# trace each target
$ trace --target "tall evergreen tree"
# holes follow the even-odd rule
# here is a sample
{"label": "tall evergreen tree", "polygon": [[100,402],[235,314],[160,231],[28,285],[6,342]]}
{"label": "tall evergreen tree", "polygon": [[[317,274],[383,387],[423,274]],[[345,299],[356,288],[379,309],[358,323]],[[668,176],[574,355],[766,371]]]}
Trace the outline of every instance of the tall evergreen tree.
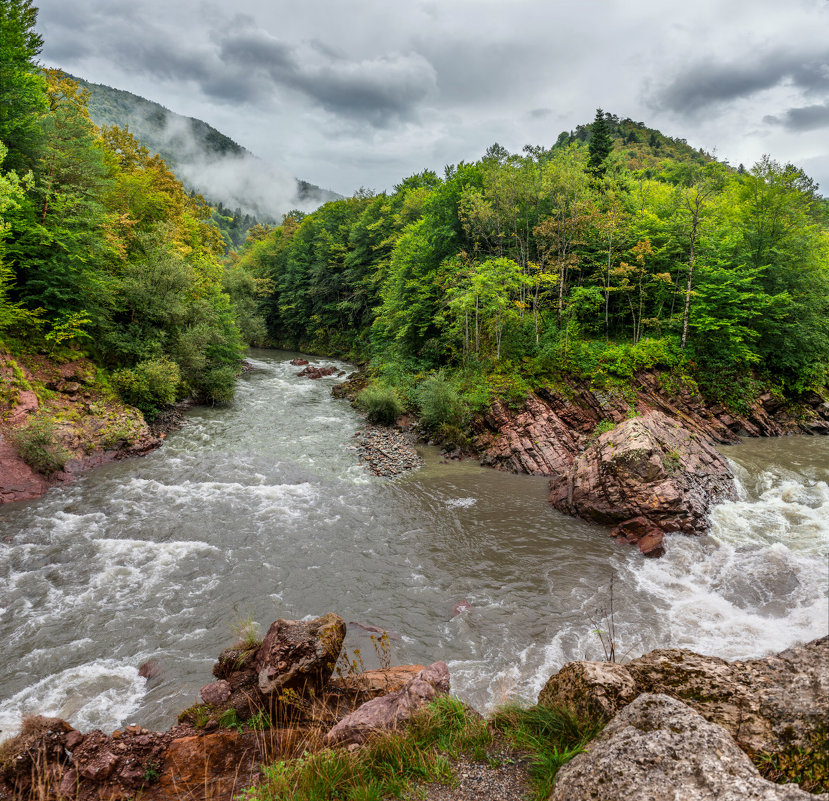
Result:
{"label": "tall evergreen tree", "polygon": [[591,126],[591,136],[588,147],[589,153],[588,170],[598,177],[603,176],[606,169],[605,161],[612,149],[612,139],[604,111],[598,107],[594,121]]}

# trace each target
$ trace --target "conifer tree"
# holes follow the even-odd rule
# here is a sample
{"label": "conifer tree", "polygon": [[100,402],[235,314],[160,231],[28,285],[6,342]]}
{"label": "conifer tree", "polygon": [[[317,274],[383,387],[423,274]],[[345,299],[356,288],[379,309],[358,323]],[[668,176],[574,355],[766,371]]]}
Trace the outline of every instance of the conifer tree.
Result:
{"label": "conifer tree", "polygon": [[591,137],[588,147],[589,153],[588,170],[598,177],[603,177],[606,168],[605,161],[612,149],[612,140],[608,123],[602,109],[598,107],[591,129]]}

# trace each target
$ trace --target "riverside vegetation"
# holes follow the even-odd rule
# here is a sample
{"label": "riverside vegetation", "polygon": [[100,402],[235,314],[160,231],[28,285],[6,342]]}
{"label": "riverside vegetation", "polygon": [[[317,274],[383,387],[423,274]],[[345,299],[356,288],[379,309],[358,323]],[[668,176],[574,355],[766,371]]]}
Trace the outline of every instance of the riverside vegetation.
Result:
{"label": "riverside vegetation", "polygon": [[[154,155],[125,129],[93,125],[88,108],[88,93],[62,72],[36,66],[43,39],[35,31],[37,10],[29,0],[4,0],[0,5],[0,325],[0,370],[5,377],[0,402],[8,419],[25,404],[23,393],[32,392],[30,422],[14,435],[21,452],[35,468],[49,473],[63,469],[65,445],[54,432],[71,416],[96,417],[82,403],[98,403],[112,413],[130,416],[123,403],[139,409],[148,420],[173,401],[189,396],[206,403],[228,402],[232,397],[244,345],[264,339],[264,322],[253,311],[262,284],[242,267],[222,264],[225,242],[202,198],[189,194],[158,155]],[[50,388],[50,375],[80,359],[86,379]],[[62,395],[78,399],[74,411],[53,402]],[[87,452],[108,444],[86,439]]]}
{"label": "riverside vegetation", "polygon": [[518,405],[529,391],[581,378],[595,388],[618,394],[629,392],[639,371],[652,367],[668,390],[689,385],[739,413],[763,389],[791,401],[810,388],[825,392],[829,359],[829,206],[812,180],[796,167],[766,157],[750,169],[735,169],[641,124],[598,111],[593,123],[562,134],[552,148],[530,147],[515,155],[494,144],[479,161],[448,166],[442,177],[428,170],[404,179],[389,193],[362,192],[306,215],[291,213],[273,230],[260,229],[231,260],[270,287],[260,306],[273,342],[310,351],[343,354],[367,363],[374,382],[361,401],[378,418],[400,403],[420,412],[437,434],[462,440],[472,416],[488,408],[495,397]]}

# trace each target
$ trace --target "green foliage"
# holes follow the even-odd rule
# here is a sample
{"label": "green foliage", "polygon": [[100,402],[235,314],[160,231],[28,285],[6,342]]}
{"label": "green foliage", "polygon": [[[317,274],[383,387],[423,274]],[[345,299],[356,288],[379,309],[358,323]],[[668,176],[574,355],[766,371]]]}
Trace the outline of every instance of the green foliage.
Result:
{"label": "green foliage", "polygon": [[164,407],[175,402],[180,381],[180,372],[177,364],[166,358],[141,361],[135,367],[118,370],[112,375],[112,385],[122,400],[142,411],[146,417],[152,418]]}
{"label": "green foliage", "polygon": [[529,752],[532,758],[530,775],[538,801],[548,798],[553,788],[557,771],[574,756],[583,751],[588,742],[600,732],[603,725],[581,719],[566,709],[551,708],[538,705],[526,708],[515,705],[509,705],[496,712],[492,719],[492,725],[504,734],[515,747]]}
{"label": "green foliage", "polygon": [[24,427],[16,429],[9,433],[9,437],[21,458],[34,470],[47,476],[62,470],[71,455],[61,442],[57,427],[52,419],[45,416],[38,416],[31,419]]}
{"label": "green foliage", "polygon": [[427,378],[417,387],[416,396],[421,418],[431,430],[440,433],[447,433],[454,430],[461,430],[466,422],[468,414],[466,407],[459,393],[442,371]]}
{"label": "green foliage", "polygon": [[358,395],[355,402],[358,407],[366,413],[369,422],[384,425],[391,425],[404,410],[396,391],[392,388],[384,385],[375,383],[370,385]]}
{"label": "green foliage", "polygon": [[801,747],[790,746],[776,753],[764,752],[750,755],[753,762],[763,777],[771,781],[784,784],[793,782],[797,784],[807,793],[822,793],[829,792],[829,730],[824,726],[809,734],[807,746]]}

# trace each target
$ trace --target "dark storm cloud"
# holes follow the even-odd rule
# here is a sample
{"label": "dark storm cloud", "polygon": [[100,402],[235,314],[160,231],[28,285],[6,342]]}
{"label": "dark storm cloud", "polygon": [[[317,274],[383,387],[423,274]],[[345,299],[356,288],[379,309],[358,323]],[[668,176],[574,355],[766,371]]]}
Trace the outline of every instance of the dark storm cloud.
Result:
{"label": "dark storm cloud", "polygon": [[827,73],[827,58],[825,53],[816,54],[787,52],[775,52],[739,63],[700,62],[681,71],[672,81],[658,89],[651,97],[651,104],[657,109],[666,109],[684,114],[691,114],[711,106],[744,98],[787,82],[808,93],[822,92],[829,89],[829,77]]}
{"label": "dark storm cloud", "polygon": [[781,116],[769,115],[764,118],[764,122],[771,124],[782,125],[787,129],[793,131],[806,131],[815,130],[829,126],[829,102],[822,104],[817,104],[789,109]]}

